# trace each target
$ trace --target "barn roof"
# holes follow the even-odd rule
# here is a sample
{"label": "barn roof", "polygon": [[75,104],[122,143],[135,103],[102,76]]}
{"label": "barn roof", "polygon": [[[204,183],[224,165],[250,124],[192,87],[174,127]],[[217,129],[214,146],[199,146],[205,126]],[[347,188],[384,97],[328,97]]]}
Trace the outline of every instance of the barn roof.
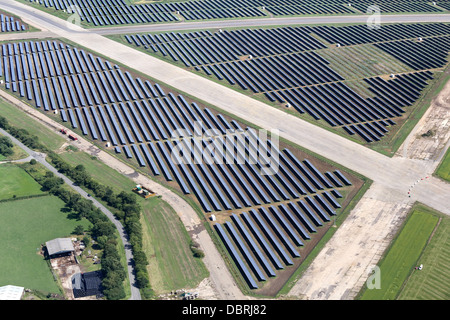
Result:
{"label": "barn roof", "polygon": [[71,239],[67,238],[56,238],[56,239],[46,242],[46,244],[47,250],[49,255],[53,255],[58,254],[70,252],[74,251],[73,243],[72,243]]}
{"label": "barn roof", "polygon": [[0,287],[0,300],[20,300],[22,296],[25,287],[21,287],[12,285],[8,285]]}

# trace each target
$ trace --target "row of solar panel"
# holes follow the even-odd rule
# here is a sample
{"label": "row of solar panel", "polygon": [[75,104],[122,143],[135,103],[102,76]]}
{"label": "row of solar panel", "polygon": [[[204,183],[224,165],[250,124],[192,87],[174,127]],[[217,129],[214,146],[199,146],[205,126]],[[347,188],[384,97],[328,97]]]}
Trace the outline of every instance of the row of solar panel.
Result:
{"label": "row of solar panel", "polygon": [[[326,183],[327,188],[334,187],[305,159],[309,170],[304,167],[289,151],[285,150],[295,165],[290,162],[287,157],[281,154],[281,158],[286,167],[281,165],[281,173],[276,174],[277,181],[270,176],[263,178],[259,175],[256,167],[248,164],[232,165],[220,169],[231,186],[235,184],[231,175],[236,179],[241,187],[235,186],[235,190],[246,207],[291,199],[300,197],[298,191],[302,194],[312,193],[316,192],[315,188],[323,189],[322,185],[313,176],[317,176]],[[123,144],[128,159],[133,157],[126,144],[130,142],[139,165],[146,167],[146,163],[134,144],[143,143],[133,119],[139,120],[137,113],[132,105],[128,103],[128,107],[133,114],[132,118],[124,104],[110,106],[106,105],[104,110],[101,105],[97,108],[82,108],[83,116],[80,108],[61,110],[62,121],[70,121],[74,129],[79,127],[85,135],[91,133],[93,139],[98,139],[97,130],[98,128],[102,139],[112,141],[113,145]],[[198,190],[192,177],[186,169],[184,165],[180,165],[183,173],[183,178],[172,165],[170,151],[172,147],[163,150],[161,142],[157,144],[165,155],[166,163],[159,156],[152,144],[148,145],[154,153],[155,161],[147,154],[145,145],[141,145],[146,159],[154,175],[159,175],[161,171],[167,180],[173,180],[167,166],[171,167],[174,174],[184,193],[191,193],[185,181],[190,185],[206,211],[212,210],[203,196]],[[242,208],[242,203],[235,197],[218,172],[216,168],[210,168],[215,178],[210,176],[205,166],[200,164],[200,169],[207,180],[207,184],[193,165],[186,165],[197,178],[201,187],[208,196],[208,200],[213,202],[213,210],[222,210],[222,206],[215,200],[215,196],[210,194],[208,190],[213,190],[225,209],[229,210],[233,208],[230,203],[236,208]],[[221,188],[214,182],[214,178],[221,182]],[[140,123],[139,128],[145,133],[145,127]],[[129,127],[138,139],[136,143]],[[146,141],[151,139],[147,132]],[[105,124],[106,130],[102,127],[101,123]],[[246,157],[242,154],[238,154],[242,158]],[[299,167],[302,173],[297,172]],[[108,133],[109,139],[104,132]],[[294,176],[302,182],[297,181]],[[94,120],[91,120],[91,113]]]}
{"label": "row of solar panel", "polygon": [[[213,43],[211,39],[219,39],[219,35],[226,35],[227,43],[253,43],[255,39],[249,35],[259,33],[256,31],[248,32],[244,30],[223,32],[191,41],[190,48],[194,49],[193,43],[203,41],[203,47],[197,46],[195,50],[188,50],[187,41],[180,41],[173,36],[169,42],[155,44],[164,47],[177,62],[180,58],[186,66],[197,65],[196,69],[221,80],[226,80],[232,85],[237,85],[246,90],[250,90],[254,93],[263,93],[268,100],[292,106],[301,113],[307,113],[316,119],[323,119],[332,126],[343,126],[344,130],[350,134],[357,134],[367,142],[379,141],[388,131],[387,127],[395,124],[394,118],[401,116],[405,111],[404,107],[409,106],[415,102],[426,85],[426,80],[432,79],[431,74],[406,75],[390,81],[386,81],[376,77],[364,81],[370,84],[369,90],[376,95],[372,98],[364,99],[342,82],[333,83],[344,79],[328,66],[328,62],[313,52],[308,52],[249,59],[245,61],[238,60],[238,51],[228,54],[219,47],[220,42]],[[416,24],[405,27],[387,26],[395,34],[400,34],[403,29],[408,36],[415,31],[422,31],[427,35],[435,35],[421,42],[416,42],[411,40],[376,43],[375,45],[416,70],[423,70],[442,67],[446,64],[450,43],[450,36],[440,36],[449,28],[444,24],[431,24],[420,27]],[[330,31],[329,27],[299,28],[304,35],[319,29],[322,35]],[[351,28],[340,33],[356,31],[354,37],[364,37],[359,26],[334,28],[332,29]],[[143,44],[146,38],[144,37],[137,39],[130,35],[128,41]],[[417,85],[411,86],[414,77],[423,78]],[[214,63],[218,60],[236,61],[224,63]],[[208,59],[204,58],[199,52],[207,52]],[[385,92],[379,88],[388,88],[392,92]],[[267,54],[263,51],[254,51],[258,54]],[[319,86],[310,86],[319,83],[327,83]],[[396,98],[389,98],[392,94]],[[402,87],[411,88],[407,90]]]}
{"label": "row of solar panel", "polygon": [[347,4],[319,4],[315,3],[311,4],[306,4],[302,3],[298,5],[287,5],[283,6],[279,5],[273,6],[269,6],[265,7],[268,12],[276,16],[297,15],[304,15],[327,14],[353,14],[356,12],[350,8]]}
{"label": "row of solar panel", "polygon": [[424,70],[444,67],[448,61],[448,54],[450,50],[450,35],[445,36],[439,36],[430,38],[426,38],[421,41],[404,40],[385,43],[378,43],[374,45],[390,54],[413,69],[416,70]]}
{"label": "row of solar panel", "polygon": [[[422,3],[405,1],[398,3],[387,3],[377,4],[378,8],[379,8],[380,12],[387,13],[439,13],[444,11],[444,10],[432,4],[428,3]],[[360,11],[366,13],[370,6],[374,4],[370,3],[366,4],[358,3],[354,3],[353,6]],[[369,11],[370,13],[374,11]]]}
{"label": "row of solar panel", "polygon": [[172,32],[156,34],[143,34],[141,35],[139,34],[127,36],[129,35],[125,35],[125,37],[130,44],[134,42],[137,46],[144,45],[148,45],[167,42],[180,40],[184,40],[196,38],[200,38],[213,36],[212,32],[208,30],[203,31],[185,32]]}
{"label": "row of solar panel", "polygon": [[395,40],[424,38],[425,37],[448,35],[450,32],[450,24],[442,23],[414,23],[412,24],[383,24],[381,28],[375,29],[369,29],[366,25],[334,26],[317,26],[313,28],[314,32],[329,43],[343,45],[352,45],[390,41]]}
{"label": "row of solar panel", "polygon": [[[44,0],[39,2],[43,6],[60,10],[70,10],[71,7],[76,6],[81,18],[96,25],[106,25],[178,21],[177,14],[181,15],[185,20],[240,18],[267,16],[266,11],[271,15],[280,16],[290,15],[333,14],[351,14],[356,12],[353,8],[365,12],[370,4],[357,2],[350,6],[346,2],[330,3],[324,2],[282,1],[276,2],[264,1],[186,1],[162,3],[130,5],[122,0],[97,0],[93,1],[75,0],[68,2],[61,0]],[[385,3],[380,4],[382,12],[443,12],[442,8],[426,3],[414,3],[403,2],[395,4]]]}
{"label": "row of solar panel", "polygon": [[[286,27],[286,28],[243,30],[216,32],[212,35],[179,40],[173,37],[171,41],[156,41],[155,39],[163,38],[164,34],[154,35],[149,34],[145,35],[126,35],[125,39],[130,43],[150,49],[150,48],[155,52],[160,52],[165,56],[170,55],[175,61],[182,60],[186,66],[194,66],[210,64],[221,62],[238,60],[243,56],[257,57],[301,51],[325,48],[326,46],[308,34],[310,29],[305,27],[299,28]],[[298,41],[299,37],[303,41]]]}
{"label": "row of solar panel", "polygon": [[156,12],[153,10],[146,10],[147,6],[129,6],[124,3],[120,5],[109,4],[100,6],[96,5],[98,3],[88,3],[83,0],[74,0],[72,4],[61,0],[45,0],[39,4],[41,4],[48,8],[53,8],[57,10],[64,10],[69,13],[78,13],[82,21],[93,24],[97,26],[113,25],[126,24],[167,22],[178,21],[177,16],[170,12],[166,12],[162,11]]}
{"label": "row of solar panel", "polygon": [[332,126],[341,126],[350,134],[358,134],[367,142],[377,141],[388,132],[387,126],[396,125],[392,119],[400,116],[405,112],[404,108],[416,102],[429,80],[433,78],[431,71],[412,73],[397,75],[395,79],[387,81],[379,77],[368,78],[364,80],[369,85],[368,89],[376,95],[372,98],[364,99],[344,83],[340,82],[308,87],[299,88],[278,92],[282,103],[287,103],[301,113],[307,113],[317,120],[322,119]]}
{"label": "row of solar panel", "polygon": [[237,18],[242,17],[253,17],[264,16],[267,14],[256,8],[248,8],[242,7],[219,9],[203,9],[197,8],[191,11],[184,11],[174,10],[170,11],[162,10],[146,4],[129,6],[128,4],[122,3],[112,4],[105,6],[98,5],[99,1],[91,3],[87,3],[81,0],[74,0],[73,5],[61,0],[44,0],[41,4],[48,8],[54,8],[57,10],[76,10],[82,19],[95,25],[109,25],[128,24],[178,21],[179,19],[176,14],[181,15],[185,20]]}
{"label": "row of solar panel", "polygon": [[27,26],[20,21],[19,20],[15,20],[14,17],[3,14],[0,14],[0,32],[10,32],[25,31]]}
{"label": "row of solar panel", "polygon": [[[292,199],[325,188],[316,179],[322,180],[326,188],[337,187],[331,184],[306,161],[308,169],[304,168],[294,156],[285,150],[286,155],[274,149],[276,153],[282,160],[280,172],[272,176],[262,177],[258,172],[262,167],[262,162],[250,164],[248,160],[238,165],[199,167],[188,164],[175,165],[171,157],[172,143],[168,140],[176,130],[183,129],[188,137],[194,135],[219,135],[214,141],[217,150],[221,150],[219,143],[227,144],[222,136],[231,130],[243,130],[234,120],[229,122],[221,115],[216,116],[207,108],[202,109],[195,103],[189,103],[182,95],[176,96],[170,92],[166,94],[159,85],[133,78],[128,72],[122,73],[119,67],[113,67],[110,63],[86,54],[81,50],[71,49],[55,42],[36,43],[4,44],[2,48],[3,73],[6,81],[6,87],[35,102],[36,107],[60,112],[63,122],[70,122],[73,129],[80,129],[84,135],[89,135],[95,140],[110,141],[114,147],[122,146],[125,154],[128,158],[135,156],[140,166],[148,166],[154,175],[163,174],[167,181],[176,180],[184,193],[194,193],[206,211],[247,207]],[[242,159],[251,152],[246,143],[252,138],[258,141],[253,133],[253,137],[234,135],[237,140],[231,143],[233,151],[238,142],[244,148],[238,153],[228,150],[224,151]],[[58,71],[51,72],[47,69],[49,65],[60,66],[54,70],[72,70],[73,74],[58,76]],[[159,152],[151,142],[162,139],[167,141],[156,143]],[[47,70],[40,72],[35,77],[33,70]],[[93,66],[88,65],[95,62],[99,71]],[[59,51],[64,51],[58,60]],[[225,153],[220,156],[225,160]],[[139,145],[144,155],[139,151]],[[152,156],[146,146],[152,151]]]}
{"label": "row of solar panel", "polygon": [[257,8],[227,8],[225,9],[210,9],[186,11],[177,11],[186,21],[193,20],[219,19],[236,18],[242,18],[261,17],[267,15],[262,11]]}
{"label": "row of solar panel", "polygon": [[277,56],[253,59],[252,60],[222,63],[204,67],[205,73],[207,69],[211,74],[219,74],[213,72],[214,69],[218,70],[223,77],[232,85],[237,84],[244,90],[249,89],[255,93],[283,90],[296,87],[309,86],[315,84],[339,81],[343,80],[343,77],[329,67],[327,61],[314,52],[305,52],[281,56]]}
{"label": "row of solar panel", "polygon": [[343,197],[334,189],[332,193],[324,192],[297,202],[291,202],[277,206],[263,207],[256,210],[252,209],[248,212],[244,212],[239,215],[233,213],[231,216],[232,222],[228,221],[224,223],[225,229],[218,222],[214,226],[241,273],[252,290],[259,287],[258,282],[262,282],[277,275],[276,270],[282,270],[286,266],[293,265],[296,258],[300,258],[300,247],[304,246],[307,241],[311,240],[319,227],[330,221],[330,216],[335,215],[334,209],[341,207],[336,199]]}

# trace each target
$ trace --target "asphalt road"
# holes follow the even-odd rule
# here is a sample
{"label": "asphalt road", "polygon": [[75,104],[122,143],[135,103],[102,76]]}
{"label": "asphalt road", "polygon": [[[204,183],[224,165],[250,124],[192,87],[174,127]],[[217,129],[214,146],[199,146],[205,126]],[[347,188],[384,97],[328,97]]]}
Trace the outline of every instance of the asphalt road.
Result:
{"label": "asphalt road", "polygon": [[[359,173],[374,181],[373,186],[386,191],[386,195],[394,194],[400,199],[404,196],[407,203],[419,201],[446,214],[450,214],[450,184],[434,178],[429,180],[414,192],[414,196],[408,199],[407,191],[414,182],[430,175],[436,166],[436,161],[425,161],[396,157],[390,158],[296,117],[274,108],[231,89],[136,50],[127,46],[108,39],[100,35],[66,23],[62,20],[50,15],[10,0],[3,0],[0,6],[6,10],[15,13],[39,28],[55,33],[59,37],[66,38],[88,49],[108,57],[129,67],[211,104],[267,130],[279,129],[282,137]],[[450,21],[450,15],[408,15],[382,16],[382,22],[427,22]],[[309,23],[365,22],[361,16],[335,17],[322,17],[308,18]],[[272,19],[253,19],[249,20],[210,22],[201,23],[202,27],[210,27],[215,23],[246,23],[256,23],[261,26],[265,23],[272,23]],[[383,200],[383,192],[376,195]],[[280,25],[283,20],[273,19]],[[172,24],[178,28],[182,23]],[[294,24],[301,23],[293,18]],[[382,209],[374,207],[374,211]]]}
{"label": "asphalt road", "polygon": [[0,133],[5,136],[7,136],[18,146],[38,162],[43,165],[57,176],[63,179],[65,183],[84,198],[92,201],[94,206],[100,209],[109,219],[115,226],[119,233],[120,237],[125,249],[127,264],[128,277],[130,281],[131,291],[131,295],[130,300],[141,300],[140,292],[136,285],[136,281],[134,273],[132,252],[128,237],[123,226],[111,212],[94,198],[88,195],[83,189],[76,185],[69,179],[46,161],[46,154],[33,151],[7,132],[0,128]]}
{"label": "asphalt road", "polygon": [[[188,22],[179,22],[156,24],[110,27],[98,27],[90,29],[91,32],[102,35],[139,33],[150,32],[162,32],[182,30],[188,30],[229,28],[252,27],[291,25],[335,23],[366,23],[368,19],[369,15],[350,15],[348,16],[318,16],[279,18],[259,18],[212,21]],[[380,21],[382,23],[400,23],[423,22],[450,22],[450,14],[426,14],[420,15],[416,14],[400,15],[386,15],[382,14]]]}

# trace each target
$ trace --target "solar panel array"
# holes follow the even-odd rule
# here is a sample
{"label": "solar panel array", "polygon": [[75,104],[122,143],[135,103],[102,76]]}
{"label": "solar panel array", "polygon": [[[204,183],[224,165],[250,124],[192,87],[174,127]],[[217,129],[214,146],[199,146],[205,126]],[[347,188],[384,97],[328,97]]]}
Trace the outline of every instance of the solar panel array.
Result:
{"label": "solar panel array", "polygon": [[0,32],[15,32],[24,31],[26,30],[26,26],[20,19],[16,19],[13,17],[9,15],[1,13],[0,16]]}
{"label": "solar panel array", "polygon": [[421,23],[419,24],[387,24],[378,29],[370,29],[365,25],[357,25],[341,26],[337,27],[333,26],[320,26],[314,27],[313,32],[330,43],[336,44],[338,43],[346,46],[367,43],[372,43],[415,38],[421,37],[444,36],[450,34],[450,24],[438,23]]}
{"label": "solar panel array", "polygon": [[[0,76],[5,80],[5,88],[45,112],[59,113],[62,121],[80,134],[103,143],[110,142],[113,148],[129,159],[134,159],[140,167],[147,168],[150,174],[161,177],[166,181],[176,183],[184,194],[192,194],[206,212],[241,209],[297,199],[309,194],[316,194],[339,186],[332,184],[306,160],[300,161],[287,149],[278,150],[274,143],[262,141],[255,132],[239,125],[236,121],[202,107],[179,94],[165,91],[161,85],[135,77],[127,71],[103,59],[58,41],[47,41],[5,43],[1,45]],[[279,171],[273,175],[262,175],[261,171],[279,157]],[[203,154],[207,151],[205,156],[215,154],[209,162],[196,162],[198,154]],[[173,157],[175,147],[183,155],[185,162],[177,163]],[[259,150],[261,155],[251,157]],[[182,135],[175,135],[179,131]]]}
{"label": "solar panel array", "polygon": [[[384,137],[409,106],[415,103],[433,76],[433,69],[444,67],[448,62],[450,24],[438,23],[428,24],[397,24],[387,25],[378,30],[372,30],[363,25],[356,25],[340,27],[321,26],[313,27],[286,27],[263,29],[224,30],[213,33],[209,31],[178,33],[172,32],[157,34],[140,34],[123,36],[129,44],[146,49],[152,53],[180,63],[187,68],[193,68],[209,76],[236,86],[252,94],[260,95],[269,101],[279,105],[292,107],[298,112],[316,120],[323,120],[332,127],[341,128],[350,135],[355,135],[367,143],[378,141]],[[363,97],[321,54],[322,50],[326,50],[327,46],[318,36],[331,44],[338,43],[342,46],[369,44],[396,58],[408,68],[408,72],[391,79],[379,76],[357,79],[371,93],[371,97]],[[419,34],[423,41],[417,41]]]}
{"label": "solar panel array", "polygon": [[[311,239],[315,237],[318,229],[331,220],[331,217],[335,215],[335,210],[341,207],[335,196],[326,191],[325,193],[307,197],[301,200],[255,209],[237,214],[231,214],[231,220],[224,223],[215,223],[215,228],[248,285],[252,289],[257,289],[263,286],[265,282],[277,276],[279,272],[294,264],[296,259],[301,259],[301,250]],[[336,190],[338,197],[342,197]]]}
{"label": "solar panel array", "polygon": [[[240,0],[226,1],[212,0],[171,2],[131,5],[123,0],[45,0],[41,1],[29,0],[29,2],[37,3],[48,8],[52,8],[59,11],[65,10],[70,13],[77,12],[83,21],[97,26],[144,23],[173,22],[182,19],[186,21],[194,20],[240,18],[262,17],[271,15],[276,16],[330,14],[350,14],[366,12],[369,6],[373,5],[373,1],[359,0],[350,1],[346,0],[325,1],[299,0]],[[382,0],[376,2],[382,13],[437,12],[445,12],[448,8],[447,1],[439,1],[439,6],[433,5],[426,0],[406,1],[395,1]]]}

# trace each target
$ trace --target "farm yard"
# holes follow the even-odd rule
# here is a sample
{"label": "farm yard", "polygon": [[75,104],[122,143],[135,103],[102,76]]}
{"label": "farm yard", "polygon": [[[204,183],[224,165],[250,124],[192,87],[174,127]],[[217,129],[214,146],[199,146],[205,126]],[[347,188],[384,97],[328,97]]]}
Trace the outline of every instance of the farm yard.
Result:
{"label": "farm yard", "polygon": [[156,34],[135,34],[110,37],[131,46],[236,89],[281,109],[370,146],[395,135],[407,118],[416,110],[430,85],[448,65],[449,39],[450,25],[442,23],[424,24],[388,24],[377,30],[368,30],[365,25],[263,28],[164,33]]}
{"label": "farm yard", "polygon": [[[142,209],[143,241],[143,246],[149,261],[148,271],[152,275],[150,279],[151,286],[157,295],[183,288],[193,288],[208,275],[202,260],[194,258],[190,248],[190,238],[176,212],[164,201],[155,196],[148,199],[137,198]],[[59,155],[68,163],[74,166],[82,162],[86,170],[96,181],[110,187],[117,193],[130,191],[135,185],[130,178],[119,173],[98,159],[83,151],[62,151]]]}
{"label": "farm yard", "polygon": [[0,164],[0,175],[1,179],[0,190],[0,200],[10,199],[14,197],[24,197],[28,196],[41,195],[45,193],[41,191],[41,186],[31,177],[22,169],[14,165],[10,164]]}
{"label": "farm yard", "polygon": [[449,253],[450,243],[448,235],[449,231],[450,219],[446,216],[440,216],[440,220],[436,228],[417,263],[424,265],[422,270],[413,269],[411,274],[397,298],[400,300],[448,300],[450,297],[449,289],[450,278],[448,274],[449,262]]}
{"label": "farm yard", "polygon": [[437,169],[435,173],[435,175],[445,180],[450,182],[450,152],[448,149],[440,164]]}
{"label": "farm yard", "polygon": [[[240,121],[182,95],[151,80],[143,79],[123,68],[93,54],[58,41],[14,42],[1,45],[3,61],[1,75],[5,82],[5,89],[57,121],[77,135],[83,136],[160,182],[169,186],[193,200],[209,219],[214,213],[220,223],[225,222],[233,212],[237,214],[249,210],[275,210],[278,219],[283,216],[291,221],[281,220],[286,231],[277,230],[281,241],[288,246],[293,246],[285,236],[294,237],[295,246],[309,248],[302,251],[302,259],[284,259],[287,265],[298,264],[314,246],[304,244],[318,242],[336,214],[342,211],[363,184],[361,179],[282,141],[278,144],[261,138],[257,132]],[[282,280],[286,281],[296,268],[284,268]],[[285,282],[280,280],[270,293],[275,294]],[[297,248],[289,254],[294,258],[301,258]],[[274,169],[276,174],[261,174]],[[269,220],[272,213],[267,213],[264,218]],[[276,164],[278,168],[271,168],[270,163]],[[299,237],[302,231],[303,242]],[[174,154],[182,158],[175,159]]]}

